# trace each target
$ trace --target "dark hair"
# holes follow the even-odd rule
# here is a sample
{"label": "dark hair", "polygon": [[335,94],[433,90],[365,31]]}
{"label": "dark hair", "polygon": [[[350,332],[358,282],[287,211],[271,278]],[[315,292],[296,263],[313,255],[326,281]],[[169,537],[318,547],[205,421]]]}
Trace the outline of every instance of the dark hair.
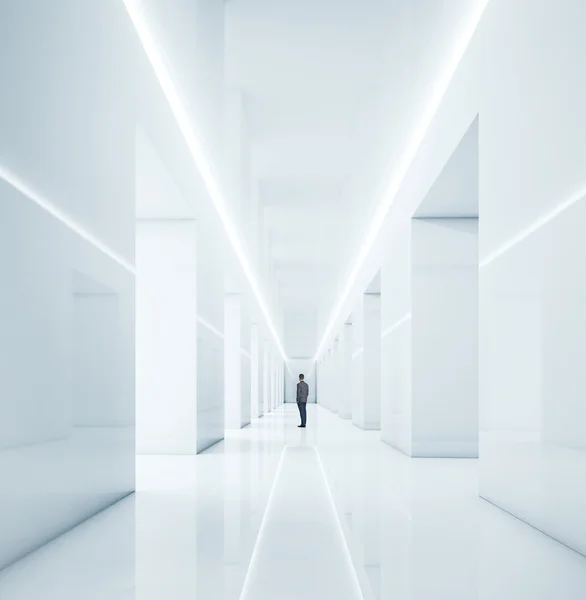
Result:
{"label": "dark hair", "polygon": [[300,380],[304,380],[304,375],[302,374],[300,374],[299,377]]}

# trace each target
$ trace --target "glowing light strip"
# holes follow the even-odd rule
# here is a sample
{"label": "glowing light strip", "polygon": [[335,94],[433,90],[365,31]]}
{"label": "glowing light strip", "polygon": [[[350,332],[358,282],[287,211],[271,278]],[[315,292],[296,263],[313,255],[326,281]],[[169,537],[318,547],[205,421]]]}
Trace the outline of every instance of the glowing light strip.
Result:
{"label": "glowing light strip", "polygon": [[241,348],[240,352],[241,354],[242,355],[249,359],[251,359],[251,354],[244,349]]}
{"label": "glowing light strip", "polygon": [[[258,559],[258,550],[261,545],[260,541],[263,537],[267,524],[267,516],[270,512],[274,499],[274,495],[277,484],[283,468],[285,452],[287,447],[286,445],[282,451],[271,489],[265,509],[255,545],[252,554],[243,585],[240,596],[240,600],[245,599],[250,583],[250,577],[249,577],[254,565]],[[268,408],[267,413],[272,409]]]}
{"label": "glowing light strip", "polygon": [[479,264],[479,268],[483,268],[489,265],[510,250],[522,242],[545,225],[550,222],[570,208],[578,202],[586,197],[586,190],[582,190],[560,204],[548,213],[539,218],[526,228],[520,232],[482,260]]}
{"label": "glowing light strip", "polygon": [[366,239],[360,249],[341,294],[333,309],[325,331],[314,358],[317,360],[322,352],[358,277],[361,269],[376,240],[391,206],[398,193],[434,118],[464,54],[474,34],[486,7],[490,0],[482,0],[479,4],[479,8],[464,31],[451,59],[447,61],[446,69],[436,86],[430,102],[423,115],[418,128],[413,138],[400,157],[397,166],[389,183],[382,195],[382,200],[377,208],[372,221],[367,231]]}
{"label": "glowing light strip", "polygon": [[316,454],[320,470],[324,480],[326,489],[328,494],[328,498],[338,526],[337,529],[339,536],[341,545],[344,550],[344,554],[348,567],[348,571],[352,574],[352,578],[354,586],[354,591],[357,598],[361,598],[364,600],[364,597],[358,576],[352,558],[350,550],[343,528],[341,519],[335,503],[333,495],[320,454],[316,447],[312,446]]}
{"label": "glowing light strip", "polygon": [[3,166],[0,166],[0,178],[13,188],[63,224],[70,230],[131,273],[135,275],[135,267],[129,261],[88,231],[73,218],[56,206],[13,173]]}
{"label": "glowing light strip", "polygon": [[203,318],[198,315],[197,318],[198,323],[199,323],[214,334],[222,339],[224,339],[224,334],[207,321]]}
{"label": "glowing light strip", "polygon": [[383,339],[394,331],[402,325],[410,320],[412,315],[411,312],[409,312],[396,322],[384,331],[383,331],[381,335],[381,339]]}
{"label": "glowing light strip", "polygon": [[139,6],[140,0],[122,0],[124,4],[159,83],[195,164],[206,187],[207,191],[218,214],[259,306],[265,318],[268,328],[283,359],[287,362],[287,357],[274,326],[268,309],[250,263],[247,257],[236,227],[231,220],[219,186],[215,179],[211,167],[206,158],[204,148],[195,130],[189,114],[184,107],[178,90],[168,70],[155,38],[150,30]]}
{"label": "glowing light strip", "polygon": [[357,350],[357,351],[353,353],[352,358],[352,360],[355,360],[357,358],[363,353],[364,349],[363,347],[362,347]]}

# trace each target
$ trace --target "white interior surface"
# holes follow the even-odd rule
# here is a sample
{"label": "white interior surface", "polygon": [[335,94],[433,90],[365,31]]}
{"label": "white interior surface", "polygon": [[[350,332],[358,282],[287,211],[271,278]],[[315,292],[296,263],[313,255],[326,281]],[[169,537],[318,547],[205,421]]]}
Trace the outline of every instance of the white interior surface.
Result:
{"label": "white interior surface", "polygon": [[362,304],[363,313],[362,318],[362,384],[363,388],[362,395],[363,407],[361,411],[362,420],[357,422],[358,426],[367,429],[380,429],[381,401],[381,295],[377,293],[367,293],[363,295]]}
{"label": "white interior surface", "polygon": [[[273,600],[275,590],[295,589],[303,583],[305,597],[331,598],[327,591],[320,596],[314,594],[328,583],[344,597],[351,592],[351,568],[325,569],[348,549],[365,600],[393,598],[400,600],[468,600],[475,597],[485,600],[582,600],[586,586],[586,566],[581,556],[477,497],[477,461],[412,460],[377,439],[377,432],[364,432],[319,407],[309,406],[309,421],[314,427],[298,431],[296,408],[287,406],[239,431],[230,431],[225,441],[199,456],[167,457],[139,456],[137,494],[78,527],[0,575],[0,596],[16,600],[35,598],[73,600],[82,595],[90,600],[150,600],[162,597],[182,599],[201,597],[211,600],[239,600],[247,574],[251,577],[244,597],[260,600]],[[295,522],[316,524],[299,538],[294,527]],[[294,457],[290,464],[278,467],[283,448]],[[323,466],[326,479],[315,469],[316,452]],[[279,570],[284,552],[289,551],[285,571]],[[331,492],[335,508],[327,502],[326,484]],[[305,496],[296,503],[296,494],[305,489]],[[316,484],[306,490],[307,476]],[[301,509],[310,499],[315,506]],[[336,521],[342,525],[336,536]],[[302,541],[312,539],[310,548]]]}
{"label": "white interior surface", "polygon": [[[0,277],[0,488],[0,569],[133,491],[134,487],[134,276],[128,269],[134,260],[134,126],[132,119],[136,78],[124,6],[115,3],[81,4],[66,0],[56,12],[54,5],[34,0],[28,3],[4,2],[0,8]],[[80,280],[94,282],[89,290],[78,286]],[[102,43],[106,31],[110,42]]]}
{"label": "white interior surface", "polygon": [[197,259],[196,223],[192,220],[151,220],[138,221],[136,230],[137,262],[137,289],[136,296],[137,318],[137,453],[142,454],[184,454],[195,453],[197,449],[197,334],[198,329],[196,273]]}
{"label": "white interior surface", "polygon": [[411,278],[412,294],[411,338],[412,350],[412,430],[411,455],[419,457],[478,457],[478,219],[418,219],[412,221],[412,271]]}
{"label": "white interior surface", "polygon": [[242,401],[242,394],[246,391],[243,379],[244,371],[242,365],[243,359],[241,350],[242,342],[241,336],[242,332],[241,319],[242,321],[241,299],[239,295],[232,294],[226,296],[224,300],[224,381],[225,407],[225,429],[235,428],[239,429],[243,426]]}
{"label": "white interior surface", "polygon": [[[135,586],[129,581],[124,539],[111,554],[118,568],[103,558],[106,525],[98,527],[98,560],[64,537],[42,552],[65,543],[67,560],[41,560],[25,577],[28,560],[0,576],[12,592],[44,597],[59,580],[62,599],[69,582],[90,581],[85,597],[238,595],[274,476],[274,457],[289,443],[318,447],[364,597],[584,598],[582,557],[566,553],[561,544],[586,555],[586,455],[584,269],[586,84],[584,78],[586,4],[579,0],[297,0],[218,0],[3,1],[0,7],[0,409],[0,569],[134,490],[134,435],[149,430],[150,451],[187,449],[203,456],[140,457],[140,474],[152,473],[155,488],[141,501]],[[436,236],[423,261],[414,218],[478,217],[478,254],[458,276],[444,267],[466,236]],[[196,223],[191,234],[151,246],[146,271],[157,276],[135,285],[135,219]],[[306,373],[313,400],[343,417],[350,388],[352,424],[311,406],[306,437],[296,429],[296,407],[278,408],[294,394],[299,371]],[[410,455],[475,455],[474,388],[479,392],[479,461],[413,461],[388,446]],[[225,345],[225,294],[241,296],[239,344]],[[477,493],[560,542],[560,546],[502,514],[478,509]],[[137,7],[153,37],[150,59],[126,8]],[[135,299],[139,310],[150,303],[149,318],[139,316],[138,398],[135,393]],[[286,485],[296,494],[304,485],[302,460]],[[253,423],[219,446],[233,413],[235,427]],[[347,378],[346,325],[351,322],[352,367]],[[184,496],[175,509],[163,492],[170,488]],[[353,425],[381,428],[380,433],[359,432]],[[135,401],[146,420],[135,426]],[[226,415],[226,391],[235,409]]]}

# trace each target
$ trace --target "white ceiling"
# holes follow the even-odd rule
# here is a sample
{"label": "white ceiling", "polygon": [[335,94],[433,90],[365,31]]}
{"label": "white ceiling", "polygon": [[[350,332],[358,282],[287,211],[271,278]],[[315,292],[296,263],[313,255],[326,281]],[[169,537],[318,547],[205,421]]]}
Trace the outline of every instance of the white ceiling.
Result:
{"label": "white ceiling", "polygon": [[289,357],[312,357],[356,247],[383,175],[394,155],[401,150],[425,101],[429,83],[433,81],[455,36],[476,0],[229,0],[226,4],[225,41],[226,84],[242,92],[251,154],[251,167],[269,233],[272,264],[277,279],[284,326],[284,345]]}
{"label": "white ceiling", "polygon": [[332,304],[355,242],[359,225],[370,199],[356,193],[360,180],[362,165],[375,145],[377,129],[364,116],[376,110],[380,101],[381,67],[388,46],[389,20],[393,3],[380,0],[295,0],[231,0],[226,7],[226,76],[229,83],[243,92],[252,156],[252,168],[264,210],[264,220],[270,231],[271,253],[278,281],[284,320],[286,352],[292,357],[309,357],[315,352],[319,330]]}

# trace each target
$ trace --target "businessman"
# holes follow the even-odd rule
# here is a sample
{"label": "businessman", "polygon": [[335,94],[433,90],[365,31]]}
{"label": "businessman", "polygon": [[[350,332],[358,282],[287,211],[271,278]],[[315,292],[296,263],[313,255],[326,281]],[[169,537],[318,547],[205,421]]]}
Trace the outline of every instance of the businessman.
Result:
{"label": "businessman", "polygon": [[309,388],[308,384],[304,380],[304,375],[300,373],[299,378],[299,382],[297,385],[297,402],[300,414],[301,420],[301,424],[297,427],[304,428],[306,427],[307,412],[306,411],[307,403],[309,392]]}

